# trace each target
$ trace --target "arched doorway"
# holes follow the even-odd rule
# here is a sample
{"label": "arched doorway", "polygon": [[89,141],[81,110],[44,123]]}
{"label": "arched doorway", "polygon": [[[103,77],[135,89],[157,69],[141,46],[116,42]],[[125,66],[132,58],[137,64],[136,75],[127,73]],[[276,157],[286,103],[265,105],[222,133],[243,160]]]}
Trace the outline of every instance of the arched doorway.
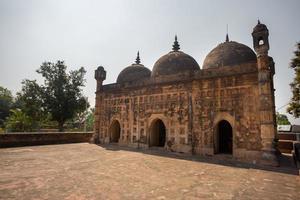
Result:
{"label": "arched doorway", "polygon": [[116,120],[114,120],[111,125],[109,130],[110,138],[110,142],[113,143],[118,143],[120,138],[120,123]]}
{"label": "arched doorway", "polygon": [[218,123],[217,133],[218,149],[217,153],[232,154],[233,139],[232,128],[232,127],[228,121],[224,120],[223,120]]}
{"label": "arched doorway", "polygon": [[150,128],[150,133],[149,144],[150,148],[152,146],[164,147],[165,146],[166,138],[166,129],[164,124],[162,120],[158,119],[153,122]]}

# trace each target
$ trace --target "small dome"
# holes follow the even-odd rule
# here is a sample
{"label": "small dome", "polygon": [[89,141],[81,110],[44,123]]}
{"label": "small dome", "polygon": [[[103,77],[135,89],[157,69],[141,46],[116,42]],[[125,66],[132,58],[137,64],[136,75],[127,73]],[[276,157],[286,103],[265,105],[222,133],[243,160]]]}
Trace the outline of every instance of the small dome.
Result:
{"label": "small dome", "polygon": [[151,76],[151,71],[147,68],[143,66],[145,65],[137,64],[131,64],[133,65],[129,66],[122,70],[118,76],[117,81],[117,83],[121,83],[135,81],[148,78]]}
{"label": "small dome", "polygon": [[147,68],[144,65],[140,64],[139,51],[137,55],[136,61],[135,63],[129,66],[122,70],[118,76],[117,81],[117,83],[121,83],[128,82],[136,81],[148,78],[150,78],[151,74],[151,71]]}
{"label": "small dome", "polygon": [[256,55],[252,49],[245,45],[237,42],[231,41],[227,41],[225,42],[220,44],[211,51],[210,52],[206,57],[203,64],[203,69],[213,68],[218,67],[227,66],[231,66],[249,62],[254,62],[258,61]]}
{"label": "small dome", "polygon": [[173,47],[173,51],[172,51],[165,55],[159,58],[154,65],[151,76],[155,77],[174,74],[188,72],[188,71],[193,72],[197,70],[201,70],[198,64],[193,57],[190,56],[181,51],[179,51],[179,45],[177,41],[177,37],[175,35],[175,41]]}

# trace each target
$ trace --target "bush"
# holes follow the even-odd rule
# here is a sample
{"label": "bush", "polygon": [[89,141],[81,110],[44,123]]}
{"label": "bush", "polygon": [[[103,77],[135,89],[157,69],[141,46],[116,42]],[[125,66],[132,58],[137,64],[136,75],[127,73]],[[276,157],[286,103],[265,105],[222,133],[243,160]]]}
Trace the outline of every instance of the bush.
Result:
{"label": "bush", "polygon": [[13,132],[19,132],[32,131],[33,124],[32,119],[19,109],[14,109],[12,110],[11,111],[11,115],[9,116],[5,122],[5,128],[10,131]]}

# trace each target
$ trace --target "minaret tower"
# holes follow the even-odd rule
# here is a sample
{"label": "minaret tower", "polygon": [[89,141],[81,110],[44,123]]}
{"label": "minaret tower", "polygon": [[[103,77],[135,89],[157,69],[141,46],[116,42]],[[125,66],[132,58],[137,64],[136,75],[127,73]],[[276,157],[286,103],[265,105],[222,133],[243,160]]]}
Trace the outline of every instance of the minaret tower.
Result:
{"label": "minaret tower", "polygon": [[93,138],[95,143],[99,143],[100,141],[99,142],[100,135],[98,134],[101,134],[99,129],[100,125],[100,114],[101,110],[100,109],[100,105],[102,105],[102,102],[101,93],[103,81],[106,79],[106,72],[102,66],[99,66],[95,72],[95,78],[97,82],[95,107],[95,111],[94,116],[95,114],[94,128],[94,132],[95,134]]}
{"label": "minaret tower", "polygon": [[257,54],[258,80],[259,106],[260,130],[261,134],[262,146],[262,151],[261,160],[262,164],[274,165],[277,166],[278,162],[276,155],[275,144],[275,139],[277,138],[276,121],[275,109],[274,92],[273,77],[275,73],[274,66],[273,58],[268,56],[269,44],[268,38],[269,34],[267,27],[258,20],[258,24],[254,28],[252,33],[253,41],[254,48]]}

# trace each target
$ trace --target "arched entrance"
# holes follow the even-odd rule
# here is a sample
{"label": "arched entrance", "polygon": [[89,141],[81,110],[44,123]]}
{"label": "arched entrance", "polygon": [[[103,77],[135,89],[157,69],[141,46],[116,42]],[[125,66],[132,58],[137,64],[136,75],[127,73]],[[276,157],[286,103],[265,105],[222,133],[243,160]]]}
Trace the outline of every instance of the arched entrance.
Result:
{"label": "arched entrance", "polygon": [[113,143],[118,143],[120,138],[120,123],[116,120],[114,120],[111,125],[109,130],[110,138],[110,142]]}
{"label": "arched entrance", "polygon": [[158,119],[157,119],[153,121],[151,126],[150,129],[149,147],[156,146],[160,147],[164,147],[165,146],[166,138],[166,128],[162,120]]}
{"label": "arched entrance", "polygon": [[232,154],[233,139],[232,128],[232,127],[228,121],[224,120],[223,120],[218,123],[217,131],[217,135],[218,147],[217,153]]}

